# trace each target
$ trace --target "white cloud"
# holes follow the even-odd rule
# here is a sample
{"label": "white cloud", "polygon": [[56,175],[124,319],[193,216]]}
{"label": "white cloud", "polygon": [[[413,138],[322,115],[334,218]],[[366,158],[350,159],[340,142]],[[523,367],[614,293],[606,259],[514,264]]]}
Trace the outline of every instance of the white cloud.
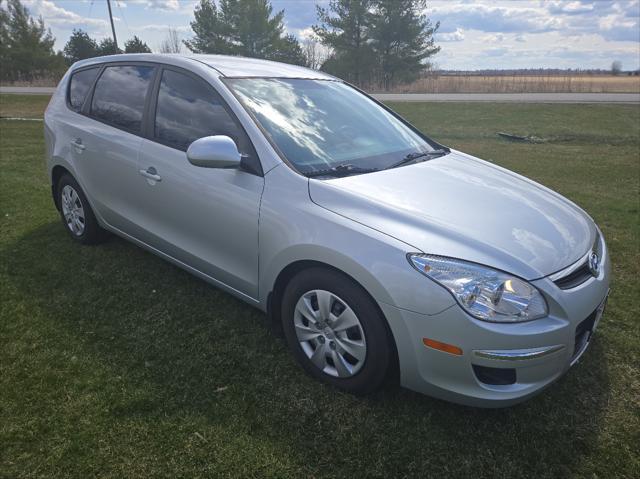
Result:
{"label": "white cloud", "polygon": [[292,34],[300,40],[312,39],[316,37],[315,33],[311,27],[300,29],[290,28],[286,28],[286,33]]}
{"label": "white cloud", "polygon": [[504,41],[506,37],[505,34],[501,33],[497,33],[495,34],[485,35],[483,38],[485,42],[490,43],[500,43]]}
{"label": "white cloud", "polygon": [[146,31],[166,32],[170,29],[172,29],[182,33],[188,32],[192,29],[187,25],[173,26],[165,24],[146,24],[148,25],[143,25],[135,28]]}
{"label": "white cloud", "polygon": [[[156,10],[162,12],[173,12],[182,14],[187,13],[191,13],[198,2],[195,0],[126,0],[126,3],[144,5],[147,9]],[[120,3],[125,3],[124,0],[119,0]]]}
{"label": "white cloud", "polygon": [[437,33],[435,39],[439,42],[459,42],[465,40],[464,30],[460,28],[456,28],[456,30],[452,32],[446,33]]}
{"label": "white cloud", "polygon": [[595,9],[594,4],[577,1],[565,2],[567,1],[553,1],[548,4],[549,11],[553,14],[570,14],[568,15],[582,14],[587,12],[591,12]]}
{"label": "white cloud", "polygon": [[166,11],[175,11],[180,8],[180,4],[179,0],[127,0],[127,2],[120,0],[119,3],[144,4],[147,8]]}
{"label": "white cloud", "polygon": [[[442,48],[435,61],[444,60],[441,67],[462,69],[485,68],[508,68],[537,67],[608,68],[613,55],[621,57],[627,68],[638,68],[640,60],[640,2],[636,0],[600,0],[558,1],[532,0],[528,1],[484,0],[465,1],[431,0],[426,15],[434,21],[441,21],[441,26],[435,38]],[[456,39],[460,31],[465,32],[462,41],[450,41]]]}
{"label": "white cloud", "polygon": [[488,56],[493,57],[498,57],[506,55],[510,51],[508,48],[504,47],[497,47],[495,48],[491,48],[483,50],[483,53]]}
{"label": "white cloud", "polygon": [[24,4],[34,16],[43,16],[46,25],[68,25],[81,27],[82,26],[105,27],[109,24],[106,20],[83,17],[76,13],[62,7],[49,0],[23,0]]}
{"label": "white cloud", "polygon": [[556,30],[562,26],[562,22],[557,18],[551,15],[543,8],[533,6],[534,4],[523,2],[513,2],[498,6],[482,3],[466,3],[448,2],[446,3],[434,3],[432,7],[427,9],[426,14],[434,20],[441,22],[440,32],[445,33],[452,32],[459,28],[470,29],[488,32],[536,32]]}
{"label": "white cloud", "polygon": [[613,13],[599,18],[598,22],[599,32],[603,37],[611,40],[626,41],[633,41],[640,42],[640,23],[638,20],[619,13]]}
{"label": "white cloud", "polygon": [[150,8],[155,9],[175,11],[179,9],[180,5],[178,0],[147,0],[147,4]]}

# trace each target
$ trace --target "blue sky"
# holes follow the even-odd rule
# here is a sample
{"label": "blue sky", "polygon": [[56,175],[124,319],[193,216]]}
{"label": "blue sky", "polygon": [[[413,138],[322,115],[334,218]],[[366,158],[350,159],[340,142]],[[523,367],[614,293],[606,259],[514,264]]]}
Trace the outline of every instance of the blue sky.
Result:
{"label": "blue sky", "polygon": [[[433,59],[438,67],[448,69],[516,68],[540,67],[561,68],[609,68],[613,60],[621,61],[624,69],[640,69],[640,0],[590,0],[564,1],[518,0],[506,1],[435,0],[428,2],[427,14],[432,20],[442,22],[436,40],[443,50]],[[116,18],[116,32],[120,43],[135,34],[147,42],[152,49],[157,50],[169,27],[174,27],[182,38],[190,38],[195,0],[112,0],[113,13]],[[23,0],[33,14],[42,16],[56,38],[56,48],[62,49],[73,28],[82,28],[98,39],[110,35],[106,0]],[[302,39],[311,33],[310,26],[316,22],[315,4],[327,5],[327,0],[271,0],[275,11],[284,9],[287,30]]]}

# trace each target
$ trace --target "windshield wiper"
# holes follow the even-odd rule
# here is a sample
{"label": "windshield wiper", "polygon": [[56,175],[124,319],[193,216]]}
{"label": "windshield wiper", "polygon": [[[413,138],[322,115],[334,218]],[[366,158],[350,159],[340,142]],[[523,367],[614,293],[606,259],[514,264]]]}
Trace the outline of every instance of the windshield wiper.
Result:
{"label": "windshield wiper", "polygon": [[326,169],[313,171],[304,173],[305,176],[310,177],[328,176],[337,177],[341,177],[348,176],[354,174],[360,174],[374,172],[380,170],[376,168],[364,168],[352,165],[353,164],[339,164],[339,165]]}
{"label": "windshield wiper", "polygon": [[421,159],[425,157],[425,160],[446,155],[446,154],[450,153],[450,149],[436,149],[431,151],[411,153],[407,155],[402,159],[386,168],[387,169],[392,169],[401,166],[416,162]]}

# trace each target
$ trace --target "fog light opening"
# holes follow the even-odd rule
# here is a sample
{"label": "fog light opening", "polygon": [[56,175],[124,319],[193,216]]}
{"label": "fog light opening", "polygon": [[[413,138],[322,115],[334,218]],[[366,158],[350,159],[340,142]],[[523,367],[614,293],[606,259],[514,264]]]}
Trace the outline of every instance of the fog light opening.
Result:
{"label": "fog light opening", "polygon": [[475,365],[474,363],[473,368],[474,372],[478,380],[483,383],[489,385],[510,385],[516,383],[516,372],[514,368],[498,368]]}

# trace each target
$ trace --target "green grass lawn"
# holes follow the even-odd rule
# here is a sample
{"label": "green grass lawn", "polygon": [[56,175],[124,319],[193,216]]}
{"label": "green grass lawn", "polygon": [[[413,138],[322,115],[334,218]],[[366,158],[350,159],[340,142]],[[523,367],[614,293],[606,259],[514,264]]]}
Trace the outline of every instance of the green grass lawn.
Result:
{"label": "green grass lawn", "polygon": [[[261,313],[117,237],[98,247],[81,247],[68,238],[53,206],[45,172],[42,123],[0,120],[0,477],[276,477],[398,477],[432,475],[436,477],[640,477],[640,412],[639,243],[640,107],[596,105],[435,104],[402,103],[392,106],[439,141],[518,171],[566,195],[587,210],[602,227],[613,258],[613,288],[609,306],[592,346],[580,364],[539,396],[511,409],[483,410],[454,405],[397,388],[363,399],[344,394],[311,380],[296,366],[282,339],[272,335]],[[39,115],[47,101],[46,97],[0,97],[0,116]],[[543,138],[536,144],[510,143],[495,136],[498,130]]]}
{"label": "green grass lawn", "polygon": [[43,114],[50,97],[45,95],[20,95],[0,94],[0,118],[42,118]]}

